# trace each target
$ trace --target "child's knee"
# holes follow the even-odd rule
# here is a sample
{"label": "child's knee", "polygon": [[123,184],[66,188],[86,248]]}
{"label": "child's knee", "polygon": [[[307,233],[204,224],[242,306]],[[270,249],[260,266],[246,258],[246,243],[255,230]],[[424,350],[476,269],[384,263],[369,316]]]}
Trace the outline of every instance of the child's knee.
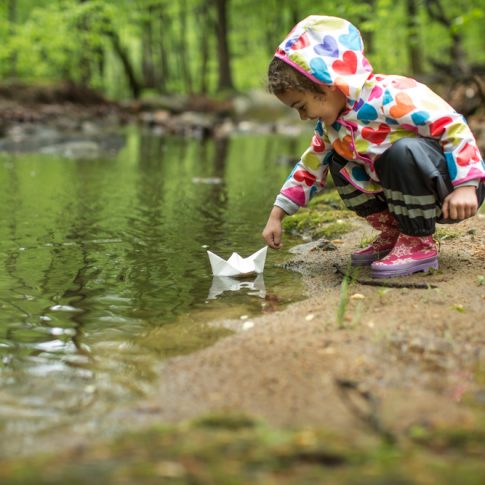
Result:
{"label": "child's knee", "polygon": [[423,140],[418,138],[403,138],[398,140],[387,150],[385,154],[387,158],[392,159],[392,163],[396,165],[408,165],[415,160],[417,154],[423,151]]}
{"label": "child's knee", "polygon": [[402,138],[394,143],[381,157],[376,164],[376,169],[379,175],[395,173],[405,177],[410,175],[429,176],[441,169],[446,170],[445,166],[444,156],[441,147],[435,141],[422,138]]}

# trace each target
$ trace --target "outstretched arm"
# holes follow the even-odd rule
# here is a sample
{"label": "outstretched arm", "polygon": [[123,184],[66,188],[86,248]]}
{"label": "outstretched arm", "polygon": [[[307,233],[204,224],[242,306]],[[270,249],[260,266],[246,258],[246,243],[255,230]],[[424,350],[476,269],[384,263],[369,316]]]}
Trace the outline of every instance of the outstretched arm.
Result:
{"label": "outstretched arm", "polygon": [[281,240],[282,230],[282,221],[285,216],[294,214],[302,206],[306,206],[311,197],[323,188],[328,171],[328,156],[331,152],[331,147],[327,138],[324,134],[320,120],[316,126],[311,145],[304,153],[285,182],[276,200],[262,234],[264,239],[271,248],[278,249],[282,246]]}
{"label": "outstretched arm", "polygon": [[264,239],[269,246],[274,249],[279,249],[283,246],[281,241],[282,227],[282,222],[283,218],[287,215],[284,210],[277,206],[274,206],[271,212],[266,225],[264,229],[262,234]]}

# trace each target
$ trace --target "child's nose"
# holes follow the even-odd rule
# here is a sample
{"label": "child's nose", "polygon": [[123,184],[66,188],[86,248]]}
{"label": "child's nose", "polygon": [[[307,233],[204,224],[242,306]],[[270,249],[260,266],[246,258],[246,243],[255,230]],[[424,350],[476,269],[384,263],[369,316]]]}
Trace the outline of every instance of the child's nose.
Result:
{"label": "child's nose", "polygon": [[303,112],[300,111],[299,114],[301,120],[305,120],[309,119],[307,115]]}

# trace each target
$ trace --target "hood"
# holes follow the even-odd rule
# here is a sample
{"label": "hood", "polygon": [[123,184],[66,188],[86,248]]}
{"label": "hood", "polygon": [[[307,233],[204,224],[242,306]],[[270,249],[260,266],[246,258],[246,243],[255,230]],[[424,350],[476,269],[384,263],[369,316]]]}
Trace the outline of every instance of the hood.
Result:
{"label": "hood", "polygon": [[293,67],[317,84],[334,85],[344,93],[348,100],[347,106],[351,107],[359,98],[363,85],[372,73],[372,67],[365,57],[362,39],[359,31],[349,22],[343,19],[335,17],[313,15],[306,18],[298,23],[279,46],[274,55]]}

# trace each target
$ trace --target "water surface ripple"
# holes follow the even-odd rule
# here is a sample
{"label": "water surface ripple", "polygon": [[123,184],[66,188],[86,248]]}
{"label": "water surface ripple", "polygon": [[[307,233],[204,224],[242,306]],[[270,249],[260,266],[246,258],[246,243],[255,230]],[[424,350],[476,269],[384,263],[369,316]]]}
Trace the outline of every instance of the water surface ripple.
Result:
{"label": "water surface ripple", "polygon": [[261,293],[257,288],[221,293],[212,299],[207,299],[213,283],[206,252],[207,247],[227,258],[234,250],[246,255],[262,247],[261,231],[274,196],[288,172],[288,166],[275,163],[281,156],[304,148],[304,144],[276,136],[242,136],[224,140],[192,141],[154,137],[129,128],[124,149],[115,157],[96,160],[69,160],[42,155],[0,155],[0,205],[3,219],[0,228],[0,363],[0,429],[3,436],[23,436],[77,419],[87,425],[120,402],[148,391],[153,378],[152,364],[172,355],[189,352],[215,341],[218,331],[208,329],[204,322],[215,318],[259,314],[267,308],[262,295],[269,294],[278,305],[302,297],[298,276],[275,266],[285,255],[269,254]]}

